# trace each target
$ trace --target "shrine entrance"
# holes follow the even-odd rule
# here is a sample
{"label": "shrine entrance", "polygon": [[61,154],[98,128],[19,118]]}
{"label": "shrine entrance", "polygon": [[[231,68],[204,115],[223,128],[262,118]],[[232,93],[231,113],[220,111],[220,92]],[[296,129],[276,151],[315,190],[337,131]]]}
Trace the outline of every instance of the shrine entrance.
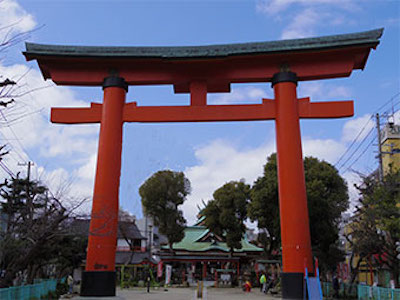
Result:
{"label": "shrine entrance", "polygon": [[[303,269],[313,270],[313,264],[302,154],[301,138],[299,122],[300,118],[338,118],[353,116],[353,101],[331,102],[310,102],[309,98],[297,98],[297,85],[299,81],[344,77],[350,76],[353,69],[364,69],[371,48],[378,46],[383,29],[366,32],[314,38],[256,43],[190,47],[100,47],[43,45],[27,43],[24,54],[27,60],[36,59],[45,79],[52,79],[57,85],[102,86],[104,93],[103,103],[92,103],[90,108],[52,108],[51,122],[67,124],[100,123],[99,147],[85,272],[82,279],[81,296],[115,296],[115,258],[118,215],[118,196],[121,165],[122,132],[123,122],[195,122],[275,120],[276,130],[283,270],[282,275],[282,297],[288,299],[303,299]],[[261,99],[260,104],[242,105],[207,105],[207,93],[230,92],[230,83],[251,83],[255,82],[271,82],[274,92],[274,99]],[[173,84],[175,93],[190,93],[190,106],[138,106],[135,102],[125,103],[128,86]]]}

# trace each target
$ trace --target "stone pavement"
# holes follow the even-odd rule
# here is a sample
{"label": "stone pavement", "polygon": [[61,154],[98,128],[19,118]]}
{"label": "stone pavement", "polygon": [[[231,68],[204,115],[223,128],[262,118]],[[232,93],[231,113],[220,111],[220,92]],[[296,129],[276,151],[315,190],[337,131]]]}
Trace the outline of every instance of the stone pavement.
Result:
{"label": "stone pavement", "polygon": [[[191,288],[168,288],[168,291],[164,291],[162,288],[157,290],[152,289],[148,294],[144,288],[137,288],[133,289],[129,289],[117,290],[117,297],[103,297],[99,298],[83,297],[73,297],[74,300],[82,299],[83,300],[93,300],[91,299],[100,300],[140,300],[195,300],[195,289]],[[243,292],[240,288],[208,288],[205,294],[204,300],[249,300],[264,299],[275,300],[282,299],[278,296],[266,295],[260,292],[259,289],[252,289],[252,292],[248,293]]]}

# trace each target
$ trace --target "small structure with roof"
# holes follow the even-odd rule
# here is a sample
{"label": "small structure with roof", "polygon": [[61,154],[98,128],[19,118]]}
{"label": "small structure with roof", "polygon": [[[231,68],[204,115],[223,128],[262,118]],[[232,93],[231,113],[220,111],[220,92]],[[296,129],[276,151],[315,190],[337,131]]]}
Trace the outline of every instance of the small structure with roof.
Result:
{"label": "small structure with roof", "polygon": [[198,280],[213,281],[229,281],[230,283],[238,281],[239,277],[253,265],[256,260],[263,253],[263,249],[256,246],[250,243],[245,235],[241,241],[242,249],[236,249],[232,252],[225,242],[225,238],[214,234],[208,228],[204,226],[204,217],[201,217],[195,225],[186,227],[184,231],[185,235],[181,242],[172,244],[172,250],[167,246],[161,247],[160,259],[163,263],[172,265],[173,269],[173,281],[180,283],[185,281],[190,284]]}

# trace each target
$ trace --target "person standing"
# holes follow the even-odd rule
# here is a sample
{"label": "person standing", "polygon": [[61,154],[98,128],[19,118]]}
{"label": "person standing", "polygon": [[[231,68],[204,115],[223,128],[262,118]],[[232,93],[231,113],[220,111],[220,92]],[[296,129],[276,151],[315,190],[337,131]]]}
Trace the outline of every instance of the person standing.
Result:
{"label": "person standing", "polygon": [[150,274],[148,274],[147,279],[147,293],[151,292],[150,291],[150,287],[151,279]]}
{"label": "person standing", "polygon": [[68,275],[67,279],[68,289],[68,293],[71,294],[73,293],[73,277],[70,275]]}
{"label": "person standing", "polygon": [[334,297],[337,298],[339,297],[339,290],[340,286],[339,285],[339,281],[337,275],[335,274],[333,278],[333,282],[332,282],[334,293]]}
{"label": "person standing", "polygon": [[266,277],[264,273],[265,272],[263,272],[260,278],[261,291],[264,293],[266,292],[266,281],[267,283]]}

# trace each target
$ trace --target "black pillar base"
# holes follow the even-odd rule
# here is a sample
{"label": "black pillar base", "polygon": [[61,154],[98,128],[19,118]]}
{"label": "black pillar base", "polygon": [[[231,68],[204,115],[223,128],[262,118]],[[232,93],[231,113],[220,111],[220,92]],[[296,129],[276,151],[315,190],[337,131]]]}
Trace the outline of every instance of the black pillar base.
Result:
{"label": "black pillar base", "polygon": [[304,297],[304,274],[302,273],[283,273],[285,272],[281,273],[282,298],[285,299],[303,299]]}
{"label": "black pillar base", "polygon": [[84,297],[108,297],[116,295],[116,271],[84,271],[82,274],[81,290],[80,295]]}

